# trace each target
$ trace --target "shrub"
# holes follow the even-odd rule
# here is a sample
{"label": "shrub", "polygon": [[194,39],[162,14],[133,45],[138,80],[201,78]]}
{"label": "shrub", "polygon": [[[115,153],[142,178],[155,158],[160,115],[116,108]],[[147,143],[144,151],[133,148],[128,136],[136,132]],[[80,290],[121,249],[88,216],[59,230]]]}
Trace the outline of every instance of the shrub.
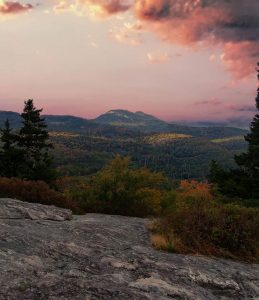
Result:
{"label": "shrub", "polygon": [[29,181],[16,178],[8,178],[0,177],[0,197],[13,198],[28,202],[45,204],[46,205],[53,205],[64,208],[68,208],[73,210],[77,209],[76,208],[75,204],[66,197],[60,193],[50,188],[45,182],[39,181]]}
{"label": "shrub", "polygon": [[259,239],[258,235],[259,229],[259,209],[242,207],[234,204],[223,204],[213,197],[210,191],[210,185],[193,181],[189,182],[183,181],[178,190],[174,193],[171,192],[162,203],[166,203],[160,218],[153,228],[154,234],[162,234],[168,242],[168,248],[172,249],[172,243],[175,251],[185,253],[197,253],[229,257],[234,257],[246,260],[253,260],[258,261],[259,257],[258,255]]}
{"label": "shrub", "polygon": [[[258,208],[259,208],[259,198],[255,199],[246,199],[234,197],[230,197],[224,196],[220,194],[218,194],[218,198],[221,203],[224,204],[234,204],[245,207]],[[217,194],[217,189],[216,192]]]}
{"label": "shrub", "polygon": [[160,211],[160,204],[163,193],[163,187],[167,181],[161,173],[155,173],[144,168],[135,170],[130,168],[130,159],[117,156],[114,160],[94,176],[87,182],[77,184],[77,188],[71,188],[67,191],[69,196],[77,201],[81,209],[85,212],[92,212],[124,215],[142,217],[150,215],[157,215]]}
{"label": "shrub", "polygon": [[214,244],[233,253],[238,252],[243,253],[247,253],[255,256],[259,245],[258,237],[259,227],[259,215],[258,210],[252,208],[248,208],[240,207],[236,205],[226,205],[218,208],[215,213],[216,221],[214,225],[211,230],[211,239]]}

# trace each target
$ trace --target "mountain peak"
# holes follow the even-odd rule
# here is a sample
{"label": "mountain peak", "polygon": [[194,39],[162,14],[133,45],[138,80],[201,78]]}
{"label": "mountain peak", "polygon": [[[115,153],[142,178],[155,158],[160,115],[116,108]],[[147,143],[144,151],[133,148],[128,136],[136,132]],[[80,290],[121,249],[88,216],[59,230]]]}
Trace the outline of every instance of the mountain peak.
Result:
{"label": "mountain peak", "polygon": [[115,114],[122,113],[131,114],[133,113],[127,110],[121,109],[114,109],[112,110],[111,110],[105,113],[106,114]]}
{"label": "mountain peak", "polygon": [[134,113],[142,115],[144,114],[145,116],[145,113],[141,111],[137,111]]}
{"label": "mountain peak", "polygon": [[124,125],[137,126],[144,126],[151,123],[152,122],[159,122],[164,123],[164,122],[151,115],[145,114],[145,113],[141,111],[133,112],[127,110],[121,109],[115,109],[107,112],[101,115],[95,119],[97,122],[108,124]]}

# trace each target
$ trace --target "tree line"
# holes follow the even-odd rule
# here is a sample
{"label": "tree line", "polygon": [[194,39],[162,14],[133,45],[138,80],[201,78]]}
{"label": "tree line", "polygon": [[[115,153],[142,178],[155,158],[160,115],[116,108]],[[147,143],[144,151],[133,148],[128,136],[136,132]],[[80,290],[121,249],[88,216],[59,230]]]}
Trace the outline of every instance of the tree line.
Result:
{"label": "tree line", "polygon": [[0,176],[10,178],[15,177],[30,180],[41,180],[50,183],[53,181],[56,175],[53,165],[53,158],[50,151],[53,147],[49,140],[49,135],[47,130],[47,126],[44,120],[41,116],[42,109],[37,109],[34,105],[33,100],[30,99],[24,103],[24,108],[21,114],[22,124],[21,128],[16,133],[12,128],[8,118],[5,122],[4,126],[1,130],[0,144]]}

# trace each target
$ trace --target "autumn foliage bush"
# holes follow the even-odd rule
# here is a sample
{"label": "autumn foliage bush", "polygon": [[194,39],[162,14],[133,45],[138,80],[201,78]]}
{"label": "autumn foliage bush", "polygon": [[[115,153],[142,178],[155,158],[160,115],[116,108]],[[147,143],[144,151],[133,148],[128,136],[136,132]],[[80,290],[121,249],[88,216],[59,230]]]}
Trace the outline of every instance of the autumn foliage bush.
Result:
{"label": "autumn foliage bush", "polygon": [[0,177],[0,197],[4,198],[13,198],[24,201],[28,202],[45,204],[46,205],[53,205],[64,208],[68,208],[74,210],[76,209],[76,205],[70,200],[62,194],[50,188],[45,182],[39,181],[30,181],[24,180],[17,178],[8,178]]}
{"label": "autumn foliage bush", "polygon": [[130,167],[130,160],[128,157],[124,158],[117,156],[114,160],[109,163],[105,168],[90,178],[88,182],[78,182],[77,187],[65,189],[65,193],[71,198],[77,202],[82,211],[87,212],[114,214],[141,217],[152,215],[158,215],[160,212],[160,204],[163,193],[163,186],[166,181],[165,177],[160,173],[155,173],[144,168],[135,170]]}
{"label": "autumn foliage bush", "polygon": [[[160,218],[154,225],[152,229],[156,237],[157,248],[159,248],[158,238],[158,234],[162,235],[163,249],[184,253],[197,253],[228,257],[238,258],[246,260],[253,260],[258,261],[259,235],[259,210],[254,208],[248,208],[230,204],[223,205],[219,200],[212,195],[210,185],[193,181],[183,181],[177,191],[169,193],[162,202],[163,210]],[[165,241],[167,241],[167,247],[165,247]]]}

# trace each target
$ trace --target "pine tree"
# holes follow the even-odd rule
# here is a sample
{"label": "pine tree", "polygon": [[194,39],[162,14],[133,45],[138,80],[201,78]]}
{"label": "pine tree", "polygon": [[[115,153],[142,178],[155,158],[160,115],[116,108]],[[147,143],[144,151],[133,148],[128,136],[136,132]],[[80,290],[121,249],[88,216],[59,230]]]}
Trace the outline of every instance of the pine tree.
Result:
{"label": "pine tree", "polygon": [[19,133],[19,145],[25,152],[25,165],[23,177],[32,180],[43,180],[47,182],[51,182],[55,174],[53,166],[53,161],[52,157],[48,151],[54,146],[49,142],[49,135],[47,130],[47,126],[44,120],[41,116],[42,109],[36,109],[32,99],[31,99],[27,101],[26,100],[23,112],[21,116],[23,120],[22,123],[23,125]]}
{"label": "pine tree", "polygon": [[7,119],[4,125],[4,128],[0,130],[1,134],[1,138],[0,138],[2,146],[1,148],[0,155],[0,175],[2,176],[11,178],[12,177],[18,177],[21,171],[23,164],[24,158],[24,154],[22,150],[18,148],[17,141],[17,136],[12,132],[12,128],[10,126],[9,120]]}
{"label": "pine tree", "polygon": [[[248,149],[247,153],[244,153],[235,157],[236,162],[249,178],[251,184],[249,188],[252,197],[259,196],[259,87],[258,85],[256,101],[256,105],[258,112],[253,119],[251,123],[250,129],[250,133],[246,136],[245,135],[245,139],[248,143]],[[259,83],[259,62],[258,64],[258,68],[257,73],[258,81]]]}

